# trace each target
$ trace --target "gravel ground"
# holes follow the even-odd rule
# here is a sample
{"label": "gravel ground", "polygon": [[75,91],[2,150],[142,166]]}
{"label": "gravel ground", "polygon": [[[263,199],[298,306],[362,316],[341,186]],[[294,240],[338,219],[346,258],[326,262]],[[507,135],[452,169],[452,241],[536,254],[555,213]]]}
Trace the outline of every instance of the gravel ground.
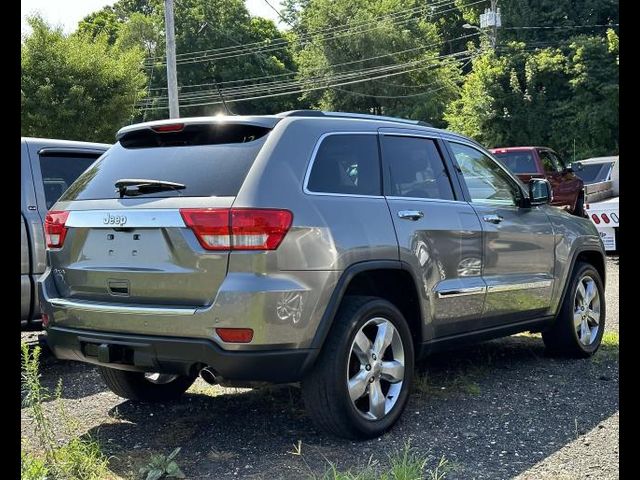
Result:
{"label": "gravel ground", "polygon": [[[332,462],[339,470],[357,469],[378,461],[381,466],[408,441],[434,467],[443,455],[448,461],[447,479],[618,479],[618,346],[606,345],[591,359],[567,360],[546,358],[540,337],[534,335],[518,335],[430,357],[418,367],[416,386],[406,410],[396,427],[379,439],[365,442],[351,442],[333,438],[316,431],[305,413],[297,387],[281,387],[255,390],[212,387],[198,380],[181,402],[161,405],[137,404],[125,401],[106,390],[93,366],[61,361],[45,355],[43,362],[43,383],[52,389],[61,377],[64,384],[62,400],[78,423],[75,434],[88,434],[99,440],[110,459],[111,470],[123,478],[138,478],[137,469],[148,462],[152,454],[165,453],[182,446],[177,462],[189,478],[302,478],[325,472]],[[618,332],[618,257],[607,258],[607,331]],[[22,435],[28,439],[34,434],[27,409],[22,411]],[[24,332],[23,340],[37,342],[37,332]],[[58,415],[49,401],[48,408],[53,416]]]}

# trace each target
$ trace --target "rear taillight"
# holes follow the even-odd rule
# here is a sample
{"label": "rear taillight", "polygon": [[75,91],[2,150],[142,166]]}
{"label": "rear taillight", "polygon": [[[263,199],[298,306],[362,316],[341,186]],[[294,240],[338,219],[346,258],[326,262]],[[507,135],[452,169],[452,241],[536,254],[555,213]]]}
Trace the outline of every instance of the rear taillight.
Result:
{"label": "rear taillight", "polygon": [[598,216],[596,214],[592,214],[591,217],[594,223],[596,224],[600,224],[600,220]]}
{"label": "rear taillight", "polygon": [[49,211],[45,218],[44,226],[47,248],[60,248],[63,246],[67,231],[65,225],[69,212],[67,211]]}
{"label": "rear taillight", "polygon": [[161,133],[178,132],[183,130],[185,126],[184,123],[177,123],[173,124],[168,124],[160,125],[153,127],[150,128],[157,133]]}
{"label": "rear taillight", "polygon": [[610,222],[610,220],[606,213],[602,213],[601,216],[601,217],[605,224],[609,224]]}
{"label": "rear taillight", "polygon": [[289,210],[240,208],[234,209],[179,209],[186,224],[195,234],[202,247],[208,250],[275,250],[280,244],[291,226],[293,215]]}

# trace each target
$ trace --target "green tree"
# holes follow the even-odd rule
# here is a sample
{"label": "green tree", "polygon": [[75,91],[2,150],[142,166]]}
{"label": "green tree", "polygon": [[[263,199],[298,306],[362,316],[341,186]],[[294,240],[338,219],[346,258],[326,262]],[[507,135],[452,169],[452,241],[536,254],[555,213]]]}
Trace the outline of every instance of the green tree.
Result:
{"label": "green tree", "polygon": [[[453,56],[443,60],[439,56],[451,52],[441,36],[436,16],[425,2],[414,0],[312,0],[300,14],[299,23],[294,41],[298,48],[296,55],[300,70],[299,77],[307,85],[318,87],[329,87],[305,93],[302,98],[321,109],[349,111],[401,116],[429,121],[437,125],[442,123],[442,116],[445,106],[459,95],[460,64]],[[379,70],[376,69],[401,64],[407,65],[401,69]],[[369,69],[366,75],[351,77],[355,71]],[[331,82],[325,78],[342,79],[332,82],[346,84],[331,87]],[[367,80],[359,83],[348,83],[354,80]],[[350,31],[342,30],[346,26],[351,27]]]}
{"label": "green tree", "polygon": [[46,24],[39,16],[28,19],[33,32],[23,39],[21,53],[21,129],[22,135],[93,141],[113,142],[115,131],[132,119],[134,101],[142,96],[146,78],[141,69],[144,54],[140,48],[122,49],[110,45],[107,34],[100,34],[94,38],[88,33],[79,32],[68,36]]}
{"label": "green tree", "polygon": [[493,51],[487,52],[473,62],[473,70],[465,79],[460,98],[450,103],[445,116],[450,128],[472,137],[488,146],[505,146],[538,144],[550,146],[566,157],[573,158],[575,141],[575,158],[616,153],[618,148],[618,71],[615,33],[607,37],[579,36],[559,48],[528,50],[524,43],[510,43],[498,57]]}

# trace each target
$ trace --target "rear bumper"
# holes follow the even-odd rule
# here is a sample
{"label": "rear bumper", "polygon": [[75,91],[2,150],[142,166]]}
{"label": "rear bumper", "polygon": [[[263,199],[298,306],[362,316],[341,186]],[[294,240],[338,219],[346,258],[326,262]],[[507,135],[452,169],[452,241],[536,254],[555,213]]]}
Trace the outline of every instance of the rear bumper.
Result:
{"label": "rear bumper", "polygon": [[54,326],[47,329],[47,344],[57,358],[80,361],[117,369],[139,371],[148,371],[189,375],[195,374],[201,367],[210,366],[223,380],[280,383],[295,382],[301,380],[303,373],[303,365],[314,349],[299,349],[260,351],[225,351],[211,340],[162,336],[130,335],[115,333],[108,333]]}

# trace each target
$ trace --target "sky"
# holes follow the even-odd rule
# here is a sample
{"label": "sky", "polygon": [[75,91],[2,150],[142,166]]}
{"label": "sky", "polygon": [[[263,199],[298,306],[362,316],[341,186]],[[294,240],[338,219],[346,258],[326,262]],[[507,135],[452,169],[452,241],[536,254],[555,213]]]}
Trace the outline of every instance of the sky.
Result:
{"label": "sky", "polygon": [[[61,25],[66,33],[72,32],[77,26],[78,22],[84,18],[88,14],[100,9],[104,6],[113,4],[116,0],[21,0],[21,29],[22,33],[29,33],[29,28],[26,22],[26,17],[31,14],[39,12],[43,18],[51,24],[56,26]],[[264,0],[244,0],[251,15],[269,18],[277,23],[279,19],[277,15],[268,5]],[[274,7],[279,8],[279,0],[268,0]]]}

